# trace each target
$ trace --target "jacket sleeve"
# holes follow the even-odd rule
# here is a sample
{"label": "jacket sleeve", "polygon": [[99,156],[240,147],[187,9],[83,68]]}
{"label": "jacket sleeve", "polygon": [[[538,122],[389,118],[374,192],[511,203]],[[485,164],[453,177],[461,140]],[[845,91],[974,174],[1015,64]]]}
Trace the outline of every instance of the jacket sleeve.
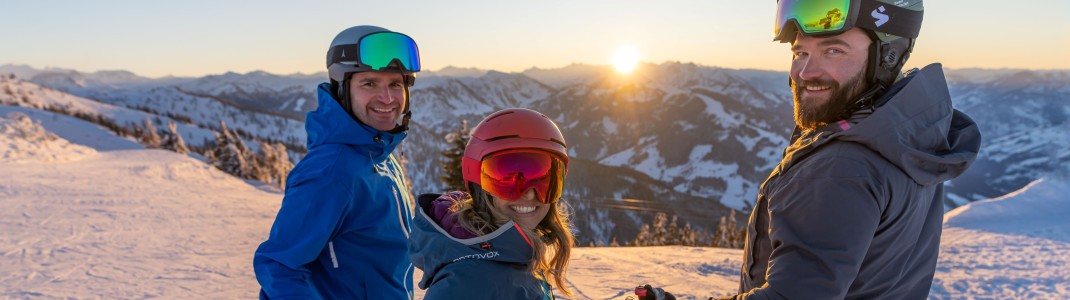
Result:
{"label": "jacket sleeve", "polygon": [[[425,293],[424,300],[453,299],[466,299],[487,298],[486,295],[477,295],[499,287],[489,283],[498,280],[501,276],[486,277],[487,274],[478,271],[473,264],[465,262],[448,264],[435,272],[435,276],[431,278]],[[473,278],[485,278],[480,280],[473,280]]]}
{"label": "jacket sleeve", "polygon": [[269,238],[258,248],[254,256],[254,268],[256,277],[262,288],[262,293],[272,299],[309,299],[318,298],[309,279],[310,272],[305,265],[316,260],[323,250],[344,216],[352,196],[349,186],[342,184],[333,184],[333,176],[308,176],[304,179],[294,180],[287,190],[271,230]]}
{"label": "jacket sleeve", "polygon": [[768,208],[769,220],[768,226],[772,249],[766,274],[766,284],[736,298],[745,299],[843,299],[859,271],[879,223],[882,209],[880,189],[876,187],[875,172],[867,172],[867,164],[844,158],[836,158],[809,165],[804,173],[791,178],[784,178],[784,187],[770,195]]}

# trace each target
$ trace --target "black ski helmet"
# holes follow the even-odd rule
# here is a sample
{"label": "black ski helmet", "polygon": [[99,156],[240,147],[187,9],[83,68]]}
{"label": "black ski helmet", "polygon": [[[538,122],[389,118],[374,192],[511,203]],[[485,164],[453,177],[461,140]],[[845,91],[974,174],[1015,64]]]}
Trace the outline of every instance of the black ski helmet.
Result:
{"label": "black ski helmet", "polygon": [[380,27],[367,25],[361,25],[348,28],[338,33],[329,46],[326,57],[326,64],[330,80],[331,90],[338,102],[355,121],[361,122],[352,112],[349,88],[349,80],[354,73],[374,71],[396,72],[402,74],[405,82],[404,89],[405,105],[403,110],[401,123],[390,132],[399,132],[407,130],[408,122],[411,117],[409,93],[409,89],[415,82],[414,73],[421,71],[418,49],[414,41],[406,35]]}
{"label": "black ski helmet", "polygon": [[[870,46],[866,69],[866,81],[870,87],[848,110],[848,114],[867,106],[872,106],[875,99],[883,95],[899,76],[913,48],[922,23],[923,11],[923,0],[778,0],[778,11],[774,27],[774,41],[785,43],[793,43],[797,32],[807,36],[822,36],[835,35],[856,27],[863,29],[871,38],[873,42]],[[797,9],[808,9],[820,11],[818,7],[834,7],[819,19],[809,20],[800,20],[803,14],[794,14],[788,10]]]}

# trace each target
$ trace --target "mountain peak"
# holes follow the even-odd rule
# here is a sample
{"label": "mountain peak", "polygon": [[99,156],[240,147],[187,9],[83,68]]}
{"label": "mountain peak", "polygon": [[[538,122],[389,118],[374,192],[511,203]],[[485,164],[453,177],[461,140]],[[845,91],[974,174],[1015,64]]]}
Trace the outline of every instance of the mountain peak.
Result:
{"label": "mountain peak", "polygon": [[457,67],[451,65],[436,71],[429,71],[427,75],[432,76],[457,77],[479,77],[484,75],[489,71],[481,69],[466,67]]}

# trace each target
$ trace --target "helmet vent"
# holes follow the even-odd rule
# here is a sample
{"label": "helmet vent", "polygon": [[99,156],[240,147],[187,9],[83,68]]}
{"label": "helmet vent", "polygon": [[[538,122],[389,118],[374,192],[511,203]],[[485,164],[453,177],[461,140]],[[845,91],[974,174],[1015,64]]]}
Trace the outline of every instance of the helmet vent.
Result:
{"label": "helmet vent", "polygon": [[489,122],[489,121],[499,117],[515,113],[511,111],[506,111],[499,114],[495,115],[489,117],[485,120],[482,122]]}
{"label": "helmet vent", "polygon": [[499,136],[491,138],[486,140],[487,142],[505,139],[514,138],[518,138],[521,136],[517,135],[507,135],[503,136]]}

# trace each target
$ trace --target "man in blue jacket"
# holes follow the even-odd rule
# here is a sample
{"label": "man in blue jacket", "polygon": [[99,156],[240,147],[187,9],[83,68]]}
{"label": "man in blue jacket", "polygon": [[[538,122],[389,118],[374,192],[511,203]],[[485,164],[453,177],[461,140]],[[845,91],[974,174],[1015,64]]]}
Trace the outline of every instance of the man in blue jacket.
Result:
{"label": "man in blue jacket", "polygon": [[267,240],[260,245],[254,256],[254,269],[261,288],[260,299],[410,299],[412,294],[411,279],[412,266],[407,253],[407,242],[411,217],[411,195],[404,182],[403,169],[391,153],[405,137],[410,114],[408,89],[414,82],[413,73],[420,71],[417,45],[409,36],[374,26],[356,26],[343,31],[334,38],[327,53],[327,65],[330,81],[318,86],[318,109],[307,114],[306,125],[309,152],[289,174],[285,196]]}

